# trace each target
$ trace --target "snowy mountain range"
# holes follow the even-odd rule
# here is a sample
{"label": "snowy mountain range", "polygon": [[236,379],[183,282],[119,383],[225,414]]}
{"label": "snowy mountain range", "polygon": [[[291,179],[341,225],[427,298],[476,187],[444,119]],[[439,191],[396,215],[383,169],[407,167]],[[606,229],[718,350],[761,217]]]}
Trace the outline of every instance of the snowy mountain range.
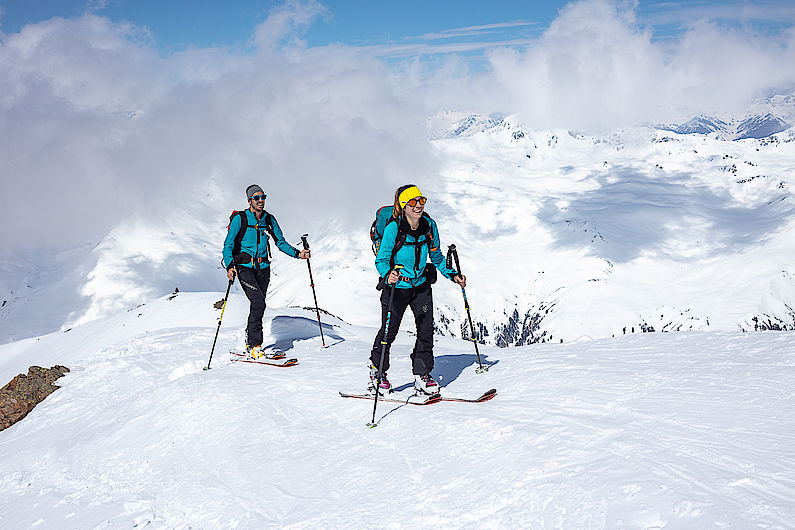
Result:
{"label": "snowy mountain range", "polygon": [[[648,331],[793,329],[795,325],[795,252],[791,244],[795,221],[790,193],[795,166],[795,132],[791,129],[761,138],[749,137],[782,121],[768,114],[759,119],[703,119],[689,129],[632,128],[601,136],[569,131],[537,131],[513,117],[444,112],[428,119],[428,134],[440,163],[438,177],[417,183],[431,200],[426,208],[440,226],[443,249],[455,242],[470,283],[467,291],[480,342],[502,346],[589,339]],[[141,217],[119,224],[102,242],[55,255],[44,264],[18,256],[5,257],[0,334],[3,342],[67,327],[130,308],[173,290],[213,290],[224,277],[218,266],[228,212],[240,205],[217,201],[210,192],[197,208],[165,211],[157,223]],[[391,200],[388,194],[358,208],[353,224],[336,216],[332,205],[307,228],[314,253],[313,262],[320,306],[349,322],[377,326],[378,308],[367,230],[376,209]],[[313,306],[304,264],[276,253],[270,299],[277,306]],[[460,290],[443,280],[435,288],[437,326],[440,334],[468,337]],[[298,221],[272,205],[292,244],[298,244]],[[780,115],[794,114],[790,97],[771,100]],[[172,217],[180,230],[160,230]],[[190,263],[190,267],[167,267],[166,263]],[[209,183],[210,190],[224,187],[218,181]],[[745,137],[727,142],[728,135]]]}
{"label": "snowy mountain range", "polygon": [[753,115],[740,120],[730,120],[728,123],[715,117],[705,116],[698,116],[680,125],[661,126],[661,130],[667,130],[682,134],[699,134],[708,135],[714,133],[716,137],[725,140],[738,140],[751,138],[760,139],[788,130],[792,126],[779,117],[769,113],[764,115]]}
{"label": "snowy mountain range", "polygon": [[729,141],[747,139],[759,139],[768,137],[788,130],[795,121],[795,97],[791,95],[779,95],[762,99],[750,107],[746,115],[742,117],[736,117],[729,114],[718,116],[700,114],[681,124],[657,125],[658,129],[671,131],[680,134],[689,134],[710,135],[715,138]]}

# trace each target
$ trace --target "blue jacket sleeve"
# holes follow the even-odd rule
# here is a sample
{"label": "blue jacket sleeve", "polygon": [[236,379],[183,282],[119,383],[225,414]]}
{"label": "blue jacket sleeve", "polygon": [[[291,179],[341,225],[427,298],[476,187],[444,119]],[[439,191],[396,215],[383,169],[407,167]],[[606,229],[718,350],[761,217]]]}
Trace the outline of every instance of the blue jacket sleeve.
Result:
{"label": "blue jacket sleeve", "polygon": [[381,277],[386,277],[390,271],[390,261],[397,237],[398,223],[394,222],[390,222],[385,228],[380,247],[375,260],[375,265]]}
{"label": "blue jacket sleeve", "polygon": [[446,267],[446,258],[440,249],[440,240],[438,232],[438,228],[435,221],[431,220],[432,243],[430,247],[430,260],[440,273],[452,281],[459,273],[454,269]]}
{"label": "blue jacket sleeve", "polygon": [[284,253],[294,258],[298,258],[299,250],[288,243],[285,239],[279,225],[274,216],[271,215],[272,233],[278,248]]}
{"label": "blue jacket sleeve", "polygon": [[241,224],[240,216],[235,215],[230,222],[229,229],[224,242],[222,254],[223,258],[223,262],[227,270],[233,266],[233,256],[232,254],[235,236],[236,236],[240,228]]}

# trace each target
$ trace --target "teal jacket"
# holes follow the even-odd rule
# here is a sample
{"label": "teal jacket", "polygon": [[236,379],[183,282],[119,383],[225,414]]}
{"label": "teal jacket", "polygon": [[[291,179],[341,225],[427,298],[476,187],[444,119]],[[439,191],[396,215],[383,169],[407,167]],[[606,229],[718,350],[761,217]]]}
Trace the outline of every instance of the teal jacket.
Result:
{"label": "teal jacket", "polygon": [[[254,213],[248,208],[245,212],[247,219],[247,227],[240,244],[240,253],[244,253],[254,258],[262,258],[259,268],[269,267],[268,246],[268,232],[265,220],[270,217],[272,236],[278,248],[284,253],[292,257],[297,258],[299,254],[299,250],[287,243],[275,217],[265,212],[261,220],[257,221]],[[249,263],[234,264],[233,247],[235,238],[241,226],[241,220],[239,215],[235,215],[231,220],[223,248],[223,261],[227,270],[233,266],[245,266],[253,269],[255,264]]]}
{"label": "teal jacket", "polygon": [[397,240],[399,224],[401,232],[406,232],[405,242],[395,253],[394,264],[403,266],[399,273],[402,278],[396,283],[397,288],[405,289],[421,285],[427,280],[424,274],[426,266],[431,266],[427,262],[429,255],[432,263],[442,275],[451,280],[458,275],[457,271],[447,267],[445,257],[439,249],[440,243],[437,225],[430,217],[424,214],[416,231],[411,231],[408,222],[403,218],[398,221],[389,222],[384,230],[383,237],[375,261],[376,267],[381,277],[386,278],[391,270],[390,259]]}

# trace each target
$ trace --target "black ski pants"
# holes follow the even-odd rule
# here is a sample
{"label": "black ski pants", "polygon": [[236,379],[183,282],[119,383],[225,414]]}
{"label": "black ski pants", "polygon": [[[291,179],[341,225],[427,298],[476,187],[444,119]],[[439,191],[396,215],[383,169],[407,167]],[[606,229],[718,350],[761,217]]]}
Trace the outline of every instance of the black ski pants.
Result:
{"label": "black ski pants", "polygon": [[[384,356],[383,371],[389,370],[390,347],[398,332],[406,308],[410,307],[414,315],[417,335],[413,351],[411,355],[413,375],[424,375],[430,373],[434,367],[433,346],[433,331],[434,333],[432,290],[431,285],[427,283],[408,289],[395,288],[386,349]],[[382,308],[382,324],[374,342],[370,358],[375,367],[379,367],[385,324],[387,317],[390,294],[392,287],[387,287],[382,290],[380,299]]]}
{"label": "black ski pants", "polygon": [[259,269],[255,269],[238,265],[237,270],[238,279],[243,290],[250,302],[250,309],[246,331],[246,343],[251,346],[261,345],[263,340],[263,324],[262,322],[264,311],[266,307],[266,295],[269,283],[270,275],[270,266]]}

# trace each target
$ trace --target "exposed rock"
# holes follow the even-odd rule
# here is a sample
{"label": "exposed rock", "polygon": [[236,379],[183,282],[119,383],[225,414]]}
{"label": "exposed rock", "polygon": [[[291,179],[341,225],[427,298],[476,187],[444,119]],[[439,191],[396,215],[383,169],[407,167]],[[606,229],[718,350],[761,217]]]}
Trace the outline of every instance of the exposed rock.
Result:
{"label": "exposed rock", "polygon": [[5,386],[0,391],[0,431],[5,429],[24,418],[34,407],[59,387],[53,383],[59,378],[70,371],[67,367],[57,365],[49,369],[31,365],[27,375],[21,374],[15,377]]}

